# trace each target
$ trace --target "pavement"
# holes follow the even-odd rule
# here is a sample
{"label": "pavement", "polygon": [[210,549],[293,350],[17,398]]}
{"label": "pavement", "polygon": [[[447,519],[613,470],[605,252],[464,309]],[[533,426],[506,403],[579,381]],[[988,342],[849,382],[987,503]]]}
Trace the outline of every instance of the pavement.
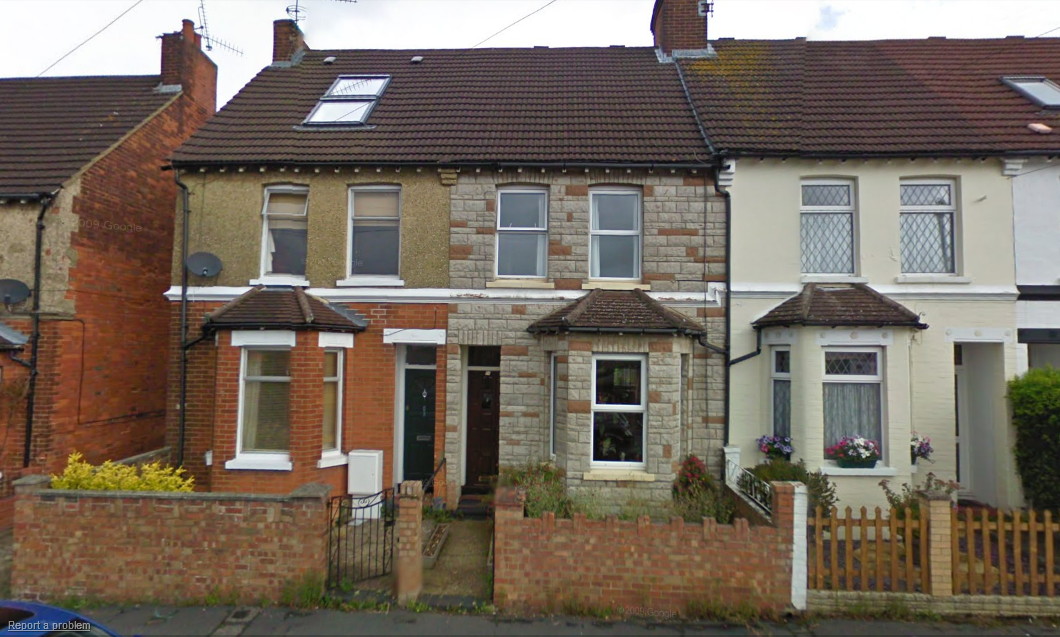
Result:
{"label": "pavement", "polygon": [[220,606],[193,607],[130,606],[86,609],[79,612],[125,635],[519,635],[780,635],[784,636],[967,635],[987,635],[1060,637],[1060,622],[1053,620],[958,623],[931,622],[867,621],[848,619],[803,619],[751,626],[703,622],[692,623],[637,621],[611,621],[566,617],[516,618],[490,614],[456,614],[432,611],[416,612],[405,610],[376,611],[300,610],[272,607],[265,608]]}

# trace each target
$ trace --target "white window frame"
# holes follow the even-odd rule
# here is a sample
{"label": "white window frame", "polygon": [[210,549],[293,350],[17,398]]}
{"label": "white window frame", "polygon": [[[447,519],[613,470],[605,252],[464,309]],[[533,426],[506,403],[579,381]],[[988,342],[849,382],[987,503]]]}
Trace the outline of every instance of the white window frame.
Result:
{"label": "white window frame", "polygon": [[322,468],[344,464],[347,460],[345,455],[342,451],[344,392],[344,377],[345,351],[341,348],[329,347],[324,350],[325,357],[328,353],[335,353],[337,357],[337,375],[333,377],[323,376],[323,384],[335,383],[337,387],[336,396],[336,419],[335,426],[336,446],[331,449],[322,447],[321,458],[318,464],[318,468]]}
{"label": "white window frame", "polygon": [[[544,279],[548,277],[549,193],[548,188],[505,187],[497,190],[496,197],[496,235],[494,249],[494,276],[499,279]],[[540,237],[544,237],[544,247],[539,256],[540,261],[538,264],[541,274],[525,275],[500,275],[500,242],[502,234],[530,234]],[[502,199],[505,194],[529,194],[540,195],[544,198],[543,215],[544,226],[540,228],[528,227],[501,227]]]}
{"label": "white window frame", "polygon": [[[643,195],[639,189],[629,188],[591,188],[589,192],[589,275],[591,280],[616,281],[640,281],[643,274]],[[594,270],[593,264],[596,254],[593,248],[593,238],[599,236],[635,236],[637,240],[634,262],[634,273],[632,277],[606,277],[593,274]],[[636,217],[637,227],[633,230],[593,230],[593,223],[594,208],[593,201],[595,197],[601,195],[613,195],[632,196],[636,197],[637,209]]]}
{"label": "white window frame", "polygon": [[[349,187],[347,197],[347,208],[346,278],[336,283],[341,286],[350,286],[359,285],[370,286],[374,285],[391,286],[405,284],[401,277],[401,251],[402,247],[401,224],[403,201],[403,191],[401,185],[359,185]],[[397,258],[398,268],[395,274],[352,274],[353,260],[354,223],[355,217],[364,220],[389,220],[396,219],[398,233]],[[392,192],[397,193],[397,217],[356,217],[355,198],[358,191]]]}
{"label": "white window frame", "polygon": [[[885,378],[885,368],[884,347],[847,347],[828,347],[822,348],[821,364],[822,376],[822,434],[825,426],[823,419],[824,400],[823,393],[823,386],[827,384],[876,384],[879,388],[880,418],[880,439],[876,441],[879,447],[882,463],[886,458],[887,447],[886,442],[887,434]],[[827,373],[827,353],[853,353],[860,354],[872,352],[876,355],[876,375],[840,375]]]}
{"label": "white window frame", "polygon": [[[338,76],[303,121],[303,125],[314,126],[361,126],[365,124],[388,87],[392,76],[381,74],[354,74]],[[314,121],[313,119],[317,112],[325,105],[332,103],[365,104],[366,108],[359,120],[326,120]],[[359,94],[335,94],[334,92],[341,83],[348,80],[377,80],[383,80],[383,83],[376,92]]]}
{"label": "white window frame", "polygon": [[[788,411],[789,409],[788,435],[791,436],[791,404],[790,406],[791,395],[790,384],[792,379],[791,368],[792,361],[791,354],[791,349],[789,345],[782,345],[780,346],[771,346],[770,351],[770,429],[771,435],[779,435],[776,429],[776,397],[775,393],[776,381],[787,381],[789,384],[789,402]],[[777,371],[776,357],[778,352],[788,352],[788,372]]]}
{"label": "white window frame", "polygon": [[246,381],[264,378],[271,380],[282,378],[288,385],[288,391],[291,389],[292,377],[247,377],[247,360],[249,351],[291,351],[290,347],[267,345],[245,345],[240,348],[240,373],[237,418],[236,457],[224,463],[226,469],[289,471],[293,468],[290,458],[290,449],[286,452],[259,452],[243,450],[245,400]]}
{"label": "white window frame", "polygon": [[[308,219],[309,187],[291,184],[270,186],[265,187],[261,216],[262,226],[260,244],[259,278],[251,281],[251,285],[264,284],[299,285],[308,286],[308,281],[306,276],[269,272],[271,256],[268,249],[269,235],[269,218],[282,219]],[[272,215],[268,214],[270,196],[274,193],[291,194],[305,194],[305,206],[301,214],[289,215],[290,214]],[[307,267],[308,263],[308,222],[307,224]]]}
{"label": "white window frame", "polygon": [[[800,215],[800,270],[802,274],[811,276],[821,275],[857,276],[859,269],[857,194],[856,183],[854,179],[842,178],[802,178],[799,185]],[[817,271],[811,272],[806,269],[805,258],[802,247],[802,225],[806,215],[823,214],[831,215],[846,214],[850,219],[850,270],[846,272],[829,272]],[[847,186],[850,191],[850,206],[806,206],[803,199],[803,186]]]}
{"label": "white window frame", "polygon": [[[899,265],[902,275],[911,275],[915,276],[926,275],[935,275],[939,276],[956,275],[961,271],[960,244],[958,185],[956,179],[945,177],[933,178],[916,177],[918,178],[902,178],[899,182]],[[906,265],[902,259],[901,216],[905,214],[950,214],[950,238],[952,253],[952,267],[950,271],[934,272],[906,271]],[[950,205],[909,206],[901,204],[901,187],[907,185],[947,185],[950,189]]]}
{"label": "white window frame", "polygon": [[[589,459],[591,468],[611,469],[646,470],[648,455],[648,429],[649,425],[648,412],[648,356],[644,354],[593,354],[591,369],[591,403],[589,429]],[[642,413],[642,462],[595,461],[594,457],[595,417],[596,412],[607,413]],[[639,405],[613,405],[597,403],[597,363],[602,360],[619,361],[637,361],[640,365],[640,395],[641,401]]]}

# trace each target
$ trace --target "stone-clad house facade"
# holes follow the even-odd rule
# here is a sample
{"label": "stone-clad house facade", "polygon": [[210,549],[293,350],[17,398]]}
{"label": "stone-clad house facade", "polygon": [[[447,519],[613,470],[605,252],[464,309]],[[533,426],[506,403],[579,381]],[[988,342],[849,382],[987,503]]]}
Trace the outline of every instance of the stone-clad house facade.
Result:
{"label": "stone-clad house facade", "polygon": [[[591,490],[616,506],[633,497],[667,499],[678,463],[691,452],[707,459],[719,474],[724,431],[724,323],[720,291],[725,281],[725,210],[703,140],[674,65],[649,48],[493,49],[478,51],[313,51],[292,21],[275,23],[274,61],[174,156],[174,164],[190,196],[177,215],[187,223],[187,244],[176,244],[172,282],[170,404],[166,437],[204,489],[285,492],[309,480],[324,482],[342,494],[366,476],[363,455],[382,459],[376,486],[427,477],[445,460],[434,494],[455,505],[461,495],[487,490],[501,467],[552,460],[566,472],[571,488]],[[224,267],[208,274],[184,269],[189,254],[213,253]]]}

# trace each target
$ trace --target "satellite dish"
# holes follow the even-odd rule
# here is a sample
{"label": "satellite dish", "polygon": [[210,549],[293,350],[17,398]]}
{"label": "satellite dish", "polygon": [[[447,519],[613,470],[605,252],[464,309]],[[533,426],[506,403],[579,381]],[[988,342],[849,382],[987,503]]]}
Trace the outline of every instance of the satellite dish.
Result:
{"label": "satellite dish", "polygon": [[30,294],[30,290],[28,286],[21,281],[13,279],[0,279],[0,300],[5,305],[11,305],[19,303],[28,298]]}
{"label": "satellite dish", "polygon": [[186,257],[185,265],[189,272],[197,276],[208,277],[212,277],[217,275],[221,271],[223,266],[221,260],[214,254],[207,252],[198,252]]}

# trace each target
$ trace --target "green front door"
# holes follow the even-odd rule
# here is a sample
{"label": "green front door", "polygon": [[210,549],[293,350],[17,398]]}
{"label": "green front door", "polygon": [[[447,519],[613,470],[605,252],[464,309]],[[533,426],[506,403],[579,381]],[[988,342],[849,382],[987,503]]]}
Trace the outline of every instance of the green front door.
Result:
{"label": "green front door", "polygon": [[432,369],[406,369],[404,387],[404,423],[403,476],[404,480],[421,480],[430,477],[433,471],[435,411],[435,385],[436,371]]}

